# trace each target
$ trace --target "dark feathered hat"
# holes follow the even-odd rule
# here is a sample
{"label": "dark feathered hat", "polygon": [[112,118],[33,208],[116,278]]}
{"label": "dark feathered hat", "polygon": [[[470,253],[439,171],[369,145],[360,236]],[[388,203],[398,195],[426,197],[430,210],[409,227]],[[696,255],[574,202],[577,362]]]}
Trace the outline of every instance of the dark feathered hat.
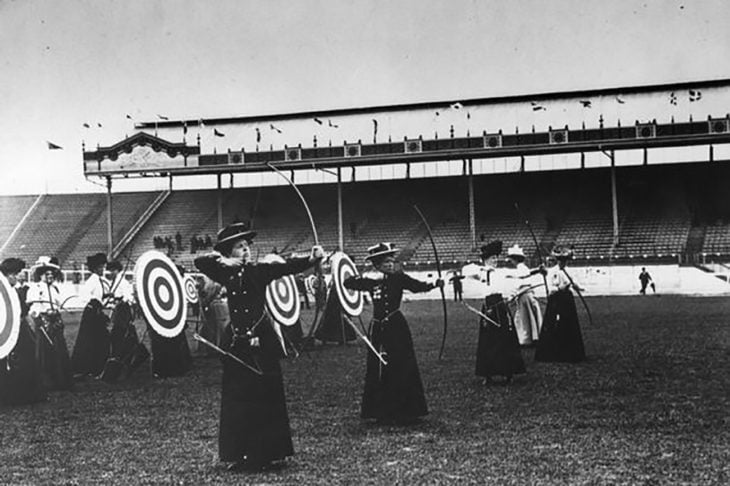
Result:
{"label": "dark feathered hat", "polygon": [[0,272],[6,275],[17,274],[26,267],[26,262],[21,259],[12,257],[4,260],[0,264]]}
{"label": "dark feathered hat", "polygon": [[573,250],[570,248],[556,248],[552,250],[551,255],[558,260],[564,261],[569,260],[573,258],[574,254]]}
{"label": "dark feathered hat", "polygon": [[121,271],[123,267],[121,263],[117,260],[112,260],[108,261],[106,266],[108,271]]}
{"label": "dark feathered hat", "polygon": [[214,250],[222,252],[236,241],[240,239],[244,239],[250,243],[256,235],[257,232],[250,230],[248,225],[245,223],[234,223],[219,231],[217,235],[217,242],[214,246]]}
{"label": "dark feathered hat", "polygon": [[481,253],[481,257],[484,259],[501,254],[503,248],[503,244],[501,240],[496,240],[491,242],[486,245],[483,245],[480,249]]}
{"label": "dark feathered hat", "polygon": [[107,258],[106,254],[102,253],[97,253],[87,257],[86,262],[87,267],[93,269],[98,267],[107,263]]}

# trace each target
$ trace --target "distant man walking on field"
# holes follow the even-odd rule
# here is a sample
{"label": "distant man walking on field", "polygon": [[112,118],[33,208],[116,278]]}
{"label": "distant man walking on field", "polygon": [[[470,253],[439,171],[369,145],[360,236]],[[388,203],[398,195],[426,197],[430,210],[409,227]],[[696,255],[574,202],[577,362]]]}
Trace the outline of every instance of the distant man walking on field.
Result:
{"label": "distant man walking on field", "polygon": [[645,296],[646,292],[646,289],[649,284],[651,284],[652,290],[656,292],[655,286],[651,277],[649,273],[647,272],[645,267],[642,267],[642,270],[639,276],[639,279],[641,283],[641,288],[640,293]]}

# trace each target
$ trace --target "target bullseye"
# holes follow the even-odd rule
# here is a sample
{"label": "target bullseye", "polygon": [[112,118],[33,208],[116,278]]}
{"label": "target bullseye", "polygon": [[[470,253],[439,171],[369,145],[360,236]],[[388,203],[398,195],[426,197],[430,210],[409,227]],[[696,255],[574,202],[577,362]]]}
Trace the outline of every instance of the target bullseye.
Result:
{"label": "target bullseye", "polygon": [[187,302],[184,291],[182,278],[175,265],[169,258],[159,251],[151,250],[142,255],[137,261],[134,271],[135,285],[140,306],[147,321],[155,332],[164,337],[173,338],[183,331],[187,314]]}
{"label": "target bullseye", "polygon": [[12,351],[17,343],[20,327],[20,302],[16,291],[10,284],[4,275],[0,273],[0,359],[7,357]]}
{"label": "target bullseye", "polygon": [[198,304],[199,299],[196,282],[193,276],[187,274],[184,278],[184,286],[185,296],[189,304]]}
{"label": "target bullseye", "polygon": [[[293,275],[287,275],[270,283],[266,289],[266,299],[267,307],[274,320],[280,324],[286,326],[292,326],[296,324],[299,319],[301,306],[296,282]],[[265,257],[263,261],[268,263],[277,262],[283,263],[284,259],[277,255],[272,254]]]}
{"label": "target bullseye", "polygon": [[337,252],[331,257],[333,282],[339,299],[344,311],[351,316],[356,316],[360,315],[363,309],[363,297],[361,292],[344,287],[343,283],[347,278],[359,275],[356,267],[350,258],[345,254],[341,252]]}

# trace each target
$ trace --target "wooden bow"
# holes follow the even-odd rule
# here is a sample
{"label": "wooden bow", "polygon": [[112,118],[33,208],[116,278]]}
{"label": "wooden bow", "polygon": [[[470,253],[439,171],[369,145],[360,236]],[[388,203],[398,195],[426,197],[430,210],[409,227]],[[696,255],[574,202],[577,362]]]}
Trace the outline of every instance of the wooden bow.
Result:
{"label": "wooden bow", "polygon": [[[414,203],[413,207],[418,214],[426,228],[430,242],[432,247],[436,262],[437,273],[440,280],[442,279],[440,260],[432,233],[431,229],[425,217],[418,207]],[[443,312],[443,332],[441,345],[438,358],[440,361],[443,355],[447,333],[448,324],[445,293],[442,285],[439,287],[441,295]]]}

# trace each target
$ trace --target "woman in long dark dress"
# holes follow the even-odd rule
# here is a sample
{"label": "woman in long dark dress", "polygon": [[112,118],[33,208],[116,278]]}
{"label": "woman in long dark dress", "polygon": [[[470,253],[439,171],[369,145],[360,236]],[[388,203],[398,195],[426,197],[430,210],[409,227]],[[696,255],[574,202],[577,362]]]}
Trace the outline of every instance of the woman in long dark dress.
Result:
{"label": "woman in long dark dress", "polygon": [[381,243],[368,249],[367,258],[382,276],[378,279],[360,276],[347,278],[343,284],[350,289],[369,292],[373,302],[373,318],[369,334],[373,345],[385,358],[387,365],[383,365],[374,353],[367,353],[365,382],[360,416],[364,419],[374,419],[380,423],[409,424],[428,414],[428,410],[409,326],[403,314],[399,309],[404,289],[413,292],[425,292],[443,285],[443,281],[439,279],[434,283],[428,283],[417,280],[400,271],[396,271],[394,255],[397,251],[391,243]]}
{"label": "woman in long dark dress", "polygon": [[46,387],[50,390],[70,390],[73,385],[71,362],[64,334],[65,326],[60,313],[63,304],[60,289],[56,283],[61,277],[60,267],[56,257],[40,257],[33,268],[35,284],[29,288],[27,295],[27,302],[29,306],[29,314],[33,320],[37,338],[36,356],[40,363]]}
{"label": "woman in long dark dress", "polygon": [[565,268],[568,260],[572,258],[572,251],[567,250],[553,253],[559,264],[548,272],[548,280],[551,292],[548,298],[543,324],[535,356],[535,361],[548,362],[565,362],[576,363],[586,360],[585,351],[574,298],[571,291],[571,287],[575,287],[578,291],[582,290],[568,275]]}
{"label": "woman in long dark dress", "polygon": [[222,337],[221,348],[242,361],[245,365],[228,356],[222,356],[223,371],[219,442],[220,461],[232,463],[231,469],[257,471],[294,454],[280,363],[283,354],[279,340],[265,311],[265,289],[270,282],[285,275],[299,273],[314,265],[324,255],[320,246],[314,246],[309,257],[291,259],[284,263],[252,263],[250,246],[256,233],[242,223],[235,223],[220,231],[213,253],[196,258],[195,265],[201,272],[226,287],[230,319]]}
{"label": "woman in long dark dress", "polygon": [[140,341],[134,323],[134,315],[133,311],[134,297],[132,285],[126,280],[121,263],[113,259],[107,265],[111,280],[109,293],[106,298],[107,306],[112,308],[110,318],[112,326],[110,333],[111,350],[102,377],[103,381],[114,382],[121,378],[125,378],[132,374],[136,369],[149,359],[149,351]]}
{"label": "woman in long dark dress", "polygon": [[[8,356],[0,361],[0,404],[11,405],[29,404],[45,400],[47,396],[39,363],[36,359],[36,336],[26,319],[28,310],[23,293],[18,291],[21,312],[19,335],[15,346]],[[0,265],[0,270],[7,279],[11,286],[16,285],[18,275],[25,267],[25,261],[15,258],[7,258]]]}
{"label": "woman in long dark dress", "polygon": [[490,384],[495,376],[503,377],[505,383],[510,382],[514,374],[520,374],[526,372],[515,327],[506,304],[501,293],[497,292],[491,274],[495,270],[498,256],[502,251],[502,242],[497,240],[481,247],[481,265],[472,264],[465,266],[462,272],[466,277],[478,279],[485,286],[486,294],[480,311],[485,317],[479,317],[479,329],[476,356],[475,374],[483,378],[485,384]]}
{"label": "woman in long dark dress", "polygon": [[80,376],[96,376],[100,375],[109,356],[110,348],[110,338],[108,329],[109,319],[105,313],[103,301],[110,288],[109,283],[103,276],[105,266],[107,262],[106,254],[98,253],[87,257],[87,265],[91,274],[81,287],[80,294],[86,302],[79,325],[79,329],[71,357],[72,368],[75,375]]}

